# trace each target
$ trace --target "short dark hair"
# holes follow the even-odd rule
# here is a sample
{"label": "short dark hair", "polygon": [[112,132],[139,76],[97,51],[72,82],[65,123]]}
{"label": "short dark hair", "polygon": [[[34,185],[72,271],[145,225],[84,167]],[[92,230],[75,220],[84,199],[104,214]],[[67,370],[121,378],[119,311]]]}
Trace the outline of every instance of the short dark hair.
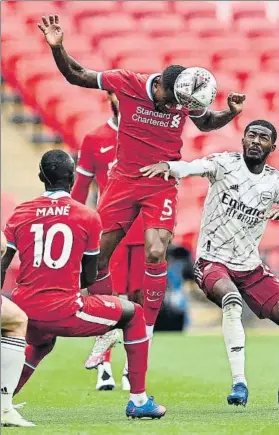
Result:
{"label": "short dark hair", "polygon": [[42,158],[40,164],[40,178],[42,182],[49,185],[54,187],[59,183],[67,182],[71,183],[73,179],[75,166],[72,158],[69,154],[62,150],[58,149],[56,150],[51,150],[45,153]]}
{"label": "short dark hair", "polygon": [[250,122],[246,127],[244,133],[245,136],[248,130],[251,126],[262,126],[267,128],[272,131],[271,138],[273,144],[276,142],[277,138],[277,132],[273,124],[265,120],[257,120]]}
{"label": "short dark hair", "polygon": [[174,85],[177,78],[180,74],[180,73],[186,69],[186,68],[180,65],[172,65],[168,67],[162,72],[162,84],[165,90],[171,90],[172,93],[174,93]]}

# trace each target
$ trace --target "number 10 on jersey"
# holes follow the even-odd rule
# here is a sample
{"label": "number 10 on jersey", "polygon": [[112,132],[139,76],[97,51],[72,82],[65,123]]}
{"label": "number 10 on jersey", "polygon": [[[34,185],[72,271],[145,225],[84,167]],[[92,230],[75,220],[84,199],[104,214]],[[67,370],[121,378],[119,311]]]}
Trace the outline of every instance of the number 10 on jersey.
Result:
{"label": "number 10 on jersey", "polygon": [[[46,266],[53,269],[59,269],[65,266],[69,259],[71,254],[73,242],[73,234],[71,229],[67,224],[58,223],[51,226],[46,232],[44,235],[44,225],[42,224],[33,224],[31,227],[30,232],[34,233],[34,255],[33,266],[38,268],[42,265],[42,260]],[[59,258],[54,260],[51,256],[51,250],[54,238],[57,233],[61,233],[63,236],[63,244],[62,251]],[[45,242],[44,240],[44,236],[45,234]]]}

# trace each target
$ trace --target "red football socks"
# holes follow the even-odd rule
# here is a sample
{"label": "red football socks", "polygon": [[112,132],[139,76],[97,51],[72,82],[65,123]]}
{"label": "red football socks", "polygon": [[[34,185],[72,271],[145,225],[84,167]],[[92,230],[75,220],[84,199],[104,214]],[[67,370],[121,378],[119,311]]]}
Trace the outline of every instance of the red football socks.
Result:
{"label": "red football socks", "polygon": [[112,295],[113,290],[112,289],[112,282],[110,273],[108,267],[106,268],[98,271],[98,273],[96,281],[92,285],[88,287],[88,291],[90,294],[105,295]]}
{"label": "red football socks", "polygon": [[13,395],[17,394],[33,374],[36,368],[42,359],[51,352],[55,344],[55,339],[51,343],[47,343],[45,346],[41,346],[35,347],[37,346],[28,345],[25,350],[25,354],[26,358],[24,367],[17,387]]}
{"label": "red football socks", "polygon": [[147,368],[148,354],[148,339],[146,335],[146,330],[143,309],[140,305],[135,305],[135,312],[133,317],[124,330],[124,343],[127,354],[128,364],[128,375],[131,388],[131,393],[138,394],[145,392],[145,380]]}
{"label": "red football socks", "polygon": [[160,310],[165,295],[167,284],[167,263],[168,262],[164,261],[158,264],[146,263],[146,268],[144,280],[143,284],[144,296],[144,313],[146,321],[146,326],[151,326],[155,325],[156,320]]}

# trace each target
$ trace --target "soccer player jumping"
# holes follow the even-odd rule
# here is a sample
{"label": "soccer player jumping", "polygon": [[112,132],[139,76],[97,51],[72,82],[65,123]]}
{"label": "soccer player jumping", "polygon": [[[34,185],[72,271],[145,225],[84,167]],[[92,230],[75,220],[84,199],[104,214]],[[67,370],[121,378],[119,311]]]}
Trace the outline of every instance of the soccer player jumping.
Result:
{"label": "soccer player jumping", "polygon": [[169,177],[206,176],[209,181],[209,190],[205,201],[200,233],[197,249],[197,261],[195,265],[195,277],[198,284],[208,298],[222,308],[223,316],[223,333],[233,380],[232,393],[226,398],[230,405],[246,405],[248,397],[247,382],[245,376],[245,335],[241,319],[242,313],[243,299],[259,318],[268,318],[279,325],[279,281],[261,260],[258,248],[268,220],[279,220],[279,208],[272,208],[273,204],[279,204],[279,171],[266,164],[267,157],[275,151],[277,134],[273,125],[261,119],[250,123],[245,129],[242,141],[243,152],[213,154],[207,157],[189,162],[164,162],[142,168],[141,173],[150,180],[157,176],[163,176],[167,181]]}
{"label": "soccer player jumping", "polygon": [[[129,377],[131,387],[130,400],[126,408],[126,416],[160,418],[167,410],[162,406],[156,404],[153,397],[147,397],[145,390],[145,379],[147,368],[148,346],[143,309],[140,305],[109,295],[99,295],[81,296],[80,289],[91,285],[96,278],[101,230],[100,218],[96,212],[72,199],[70,193],[74,180],[74,160],[62,150],[53,150],[44,154],[41,161],[39,177],[45,186],[45,192],[42,196],[18,206],[6,225],[5,232],[8,248],[1,264],[2,275],[4,279],[6,270],[11,262],[16,250],[18,250],[21,264],[16,287],[12,294],[12,299],[28,315],[26,362],[16,392],[17,393],[31,376],[39,363],[53,349],[57,336],[68,337],[86,337],[104,334],[115,328],[123,329],[125,347],[128,359]],[[18,346],[24,347],[19,338]]]}
{"label": "soccer player jumping", "polygon": [[165,295],[167,276],[166,252],[175,224],[177,190],[176,179],[171,179],[166,183],[161,178],[147,179],[141,176],[139,169],[147,164],[165,160],[179,160],[182,143],[181,135],[187,118],[190,117],[201,131],[209,131],[223,127],[242,111],[245,95],[231,93],[228,98],[229,109],[219,112],[207,110],[188,113],[188,109],[177,103],[174,94],[174,85],[176,78],[186,67],[172,64],[161,73],[156,73],[149,76],[135,73],[127,70],[116,70],[100,72],[85,68],[70,56],[63,46],[63,33],[57,15],[51,15],[47,18],[43,17],[39,27],[45,36],[59,70],[70,83],[82,87],[100,89],[115,93],[120,103],[120,122],[118,136],[117,161],[112,169],[108,183],[102,196],[98,208],[104,228],[101,244],[101,251],[98,269],[98,277],[91,291],[96,294],[113,292],[109,270],[109,260],[116,247],[140,212],[142,213],[145,233],[145,275],[143,284],[144,298],[144,312],[146,320],[148,337],[152,337],[155,322]]}

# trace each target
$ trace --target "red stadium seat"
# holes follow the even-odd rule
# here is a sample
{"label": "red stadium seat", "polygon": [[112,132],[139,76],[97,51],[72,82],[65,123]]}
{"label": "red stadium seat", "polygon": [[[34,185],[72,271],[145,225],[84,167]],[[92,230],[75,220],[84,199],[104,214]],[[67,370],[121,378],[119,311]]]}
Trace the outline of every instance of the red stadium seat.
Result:
{"label": "red stadium seat", "polygon": [[15,69],[17,61],[24,58],[33,58],[37,54],[41,54],[49,50],[48,49],[47,44],[43,45],[39,42],[32,38],[26,38],[21,40],[7,41],[3,44],[2,51],[2,71],[7,81],[9,81],[11,85],[15,86],[16,82],[15,77]]}
{"label": "red stadium seat", "polygon": [[8,16],[1,20],[1,40],[3,44],[7,41],[13,40],[17,40],[22,38],[26,38],[26,36],[30,36],[30,30],[20,19],[20,18],[13,16]]}
{"label": "red stadium seat", "polygon": [[275,52],[269,52],[267,57],[261,59],[262,63],[262,71],[268,72],[271,73],[277,73],[278,76],[279,72],[279,50],[273,51]]}
{"label": "red stadium seat", "polygon": [[109,38],[105,38],[101,40],[98,47],[100,51],[104,57],[109,59],[112,68],[115,68],[119,61],[127,56],[131,56],[135,53],[148,56],[148,54],[156,52],[156,43],[153,39],[141,34],[132,34],[128,37],[124,36],[118,36]]}
{"label": "red stadium seat", "polygon": [[89,17],[85,18],[80,21],[79,29],[81,34],[87,36],[92,40],[94,44],[98,44],[101,39],[114,36],[124,35],[128,33],[134,33],[137,28],[137,22],[132,18],[128,15],[119,13],[111,15],[96,17]]}
{"label": "red stadium seat", "polygon": [[208,40],[208,44],[206,44],[206,48],[211,55],[212,56],[213,66],[218,69],[218,62],[221,60],[225,60],[233,56],[241,58],[246,56],[250,49],[250,42],[249,38],[244,38],[243,36],[239,36],[232,33],[230,33],[225,36],[221,37],[213,37]]}
{"label": "red stadium seat", "polygon": [[265,3],[267,2],[259,1],[252,2],[250,1],[233,1],[235,2],[230,2],[231,12],[232,17],[234,21],[236,21],[243,18],[266,18],[266,7]]}
{"label": "red stadium seat", "polygon": [[[191,57],[201,53],[202,57],[208,57],[207,48],[201,38],[197,38],[190,33],[180,33],[179,36],[167,36],[158,38],[154,38],[153,40],[157,47],[156,49],[156,53],[162,55],[170,64],[173,58],[186,56],[186,59],[188,55]],[[206,56],[204,54],[206,51]]]}
{"label": "red stadium seat", "polygon": [[278,38],[278,28],[277,24],[270,21],[264,18],[253,19],[249,18],[244,18],[239,20],[237,24],[237,28],[239,32],[241,32],[251,38],[267,36],[273,36]]}
{"label": "red stadium seat", "polygon": [[187,19],[198,17],[200,18],[209,17],[216,17],[216,7],[215,3],[206,1],[201,2],[199,1],[176,1],[172,3],[177,13],[182,15]]}
{"label": "red stadium seat", "polygon": [[224,36],[228,29],[226,23],[220,21],[215,18],[208,17],[206,18],[199,18],[191,19],[189,22],[189,27],[192,32],[203,38],[211,37]]}
{"label": "red stadium seat", "polygon": [[229,58],[225,59],[221,59],[218,63],[218,70],[235,76],[237,78],[238,78],[243,89],[247,80],[259,71],[260,67],[260,60],[252,56],[247,55],[244,59],[234,55]]}
{"label": "red stadium seat", "polygon": [[[177,236],[186,234],[190,233],[192,234],[198,232],[200,228],[201,216],[202,215],[200,207],[190,207],[186,206],[185,208],[178,208],[177,220],[177,224],[175,230],[175,235]],[[190,192],[186,189],[185,194],[186,198]]]}
{"label": "red stadium seat", "polygon": [[148,15],[158,15],[163,13],[167,13],[169,9],[169,5],[168,2],[164,1],[155,1],[124,1],[123,4],[122,9],[127,13],[131,14],[136,18],[141,18]]}
{"label": "red stadium seat", "polygon": [[167,14],[169,15],[154,17],[150,17],[144,18],[139,21],[139,27],[141,31],[153,36],[162,36],[172,34],[177,35],[178,32],[185,30],[185,24],[182,17],[175,14]]}
{"label": "red stadium seat", "polygon": [[27,1],[21,2],[19,1],[16,7],[16,12],[19,17],[27,24],[31,27],[34,26],[34,30],[37,30],[36,25],[40,20],[42,16],[46,16],[50,14],[59,14],[61,11],[59,7],[52,1]]}
{"label": "red stadium seat", "polygon": [[239,82],[237,78],[228,74],[223,74],[219,72],[218,71],[215,75],[215,76],[217,83],[217,93],[215,102],[219,109],[222,110],[226,104],[228,95],[231,92],[238,92],[239,90]]}
{"label": "red stadium seat", "polygon": [[279,79],[278,74],[274,73],[275,74],[269,73],[271,74],[265,73],[258,73],[257,77],[251,78],[247,84],[247,95],[252,94],[256,92],[259,96],[264,98],[266,102],[266,109],[271,111],[275,109],[276,104],[278,108],[279,91],[278,80]]}
{"label": "red stadium seat", "polygon": [[154,55],[149,57],[145,56],[138,56],[134,55],[136,56],[132,56],[126,57],[127,58],[121,60],[117,66],[118,68],[129,69],[139,73],[145,73],[150,74],[158,72],[161,72],[164,68],[164,64],[162,59],[160,58],[156,58]]}
{"label": "red stadium seat", "polygon": [[121,5],[119,4],[122,2],[114,1],[107,0],[105,1],[71,1],[65,2],[64,10],[70,15],[74,18],[75,22],[79,29],[79,24],[84,18],[91,17],[100,16],[100,18],[108,14],[113,14],[117,13],[120,9]]}
{"label": "red stadium seat", "polygon": [[198,66],[211,70],[212,64],[210,56],[205,52],[189,53],[186,52],[184,56],[182,53],[174,56],[170,59],[170,63],[181,65],[185,65],[185,67],[196,67]]}

